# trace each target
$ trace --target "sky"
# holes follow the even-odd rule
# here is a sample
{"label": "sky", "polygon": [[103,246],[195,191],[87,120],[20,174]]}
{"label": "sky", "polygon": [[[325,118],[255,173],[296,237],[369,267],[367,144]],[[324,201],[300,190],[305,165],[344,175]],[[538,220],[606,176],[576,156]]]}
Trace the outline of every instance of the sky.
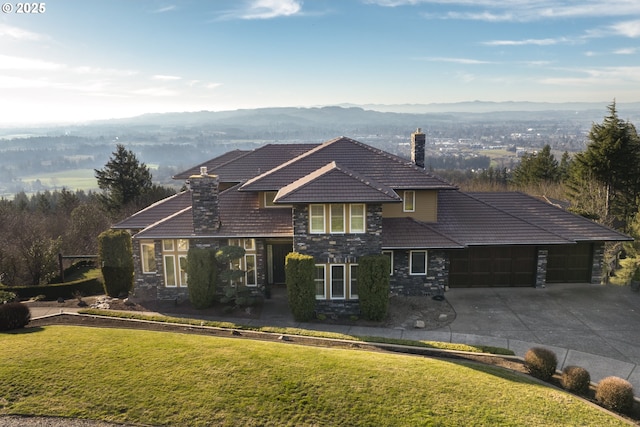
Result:
{"label": "sky", "polygon": [[129,117],[147,113],[275,107],[305,107],[347,104],[423,104],[473,101],[602,102],[604,108],[615,99],[619,103],[640,101],[640,0],[192,0],[56,0],[39,3],[37,13],[18,13],[19,2],[4,2],[0,14],[0,125],[65,122]]}

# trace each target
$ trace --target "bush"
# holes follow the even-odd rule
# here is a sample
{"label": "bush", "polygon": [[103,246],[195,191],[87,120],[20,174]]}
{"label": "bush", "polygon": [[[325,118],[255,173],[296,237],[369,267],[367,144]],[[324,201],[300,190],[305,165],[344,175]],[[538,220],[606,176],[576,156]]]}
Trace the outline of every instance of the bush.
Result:
{"label": "bush", "polygon": [[315,264],[312,256],[304,255],[297,253],[289,253],[286,258],[285,268],[287,291],[290,309],[296,321],[308,321],[313,319],[315,310],[315,284],[314,280]]}
{"label": "bush", "polygon": [[524,360],[525,366],[531,375],[542,380],[547,381],[551,378],[556,371],[557,365],[557,358],[555,353],[548,349],[540,347],[535,347],[528,350],[525,355]]}
{"label": "bush", "polygon": [[0,290],[0,304],[3,304],[15,301],[17,297],[17,295],[13,292],[8,291],[4,290]]}
{"label": "bush", "polygon": [[390,272],[389,257],[382,255],[376,255],[374,256],[364,256],[359,259],[358,268],[358,294],[361,314],[365,319],[377,321],[383,320],[387,314],[389,299],[389,270]]}
{"label": "bush", "polygon": [[634,401],[632,384],[621,378],[612,376],[602,379],[598,384],[595,396],[596,400],[604,407],[621,413],[628,413],[632,410]]}
{"label": "bush", "polygon": [[190,247],[187,256],[187,267],[188,283],[189,299],[193,306],[198,309],[202,309],[210,307],[214,303],[216,292],[216,286],[217,268],[215,254],[215,249],[205,248]]}
{"label": "bush", "polygon": [[134,270],[131,237],[125,230],[107,230],[99,235],[98,239],[99,243],[99,260],[102,270],[104,282],[104,290],[106,294],[112,297],[117,297],[129,293],[133,287],[133,278]]}
{"label": "bush", "polygon": [[26,305],[19,302],[13,302],[0,305],[0,330],[4,331],[22,328],[28,324],[31,318],[30,309]]}
{"label": "bush", "polygon": [[577,394],[584,395],[588,393],[591,379],[588,371],[582,367],[574,366],[566,366],[563,370],[561,379],[561,383],[564,388],[569,391]]}
{"label": "bush", "polygon": [[23,300],[43,296],[42,299],[51,300],[55,300],[61,297],[67,299],[72,298],[75,293],[81,293],[86,296],[91,295],[98,295],[104,293],[104,287],[102,281],[98,278],[93,277],[59,284],[32,286],[25,286],[5,288],[4,290],[17,294],[18,298]]}

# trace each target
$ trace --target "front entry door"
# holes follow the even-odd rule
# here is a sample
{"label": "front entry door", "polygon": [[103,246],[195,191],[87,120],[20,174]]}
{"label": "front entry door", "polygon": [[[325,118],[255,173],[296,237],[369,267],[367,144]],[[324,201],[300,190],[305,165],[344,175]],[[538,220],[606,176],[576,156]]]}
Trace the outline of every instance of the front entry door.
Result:
{"label": "front entry door", "polygon": [[270,266],[269,271],[269,277],[268,284],[284,284],[286,279],[285,272],[285,259],[288,253],[292,252],[292,244],[268,244],[267,247],[268,261]]}

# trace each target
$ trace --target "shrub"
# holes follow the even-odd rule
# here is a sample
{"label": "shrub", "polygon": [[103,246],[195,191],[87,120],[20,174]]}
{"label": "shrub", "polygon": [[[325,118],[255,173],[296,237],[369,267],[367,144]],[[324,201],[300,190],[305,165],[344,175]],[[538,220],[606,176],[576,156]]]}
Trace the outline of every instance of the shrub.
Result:
{"label": "shrub", "polygon": [[632,410],[634,401],[632,384],[621,378],[612,376],[602,379],[598,384],[595,396],[596,400],[603,406],[609,409],[622,413],[628,413]]}
{"label": "shrub", "polygon": [[557,358],[554,352],[548,349],[540,347],[535,347],[528,350],[525,355],[524,360],[525,366],[531,375],[542,380],[547,381],[552,377],[556,370],[557,366]]}
{"label": "shrub", "polygon": [[589,372],[584,368],[576,366],[566,366],[563,370],[561,380],[562,386],[567,390],[574,393],[585,395],[589,390],[590,382],[591,380]]}
{"label": "shrub", "polygon": [[31,318],[30,309],[26,305],[19,302],[13,302],[0,305],[0,330],[4,331],[22,328],[28,324]]}
{"label": "shrub", "polygon": [[290,309],[296,321],[308,321],[313,319],[315,310],[315,284],[314,280],[315,264],[312,256],[304,255],[297,253],[289,253],[286,258],[285,268],[287,291]]}
{"label": "shrub", "polygon": [[388,256],[379,255],[373,255],[371,256],[364,256],[360,258],[358,266],[358,294],[361,314],[365,319],[379,321],[385,318],[387,314],[389,299],[389,272],[390,268]]}
{"label": "shrub", "polygon": [[99,243],[99,259],[102,271],[104,282],[104,290],[106,294],[112,297],[117,297],[124,294],[128,294],[133,289],[133,276],[134,270],[131,237],[125,230],[107,230],[99,235],[98,239]]}
{"label": "shrub", "polygon": [[216,286],[217,268],[215,254],[215,249],[205,248],[190,247],[187,256],[187,269],[189,298],[193,306],[198,309],[202,309],[210,307],[214,303],[216,292]]}
{"label": "shrub", "polygon": [[15,293],[10,291],[0,290],[0,304],[8,303],[11,302],[15,301],[17,297]]}

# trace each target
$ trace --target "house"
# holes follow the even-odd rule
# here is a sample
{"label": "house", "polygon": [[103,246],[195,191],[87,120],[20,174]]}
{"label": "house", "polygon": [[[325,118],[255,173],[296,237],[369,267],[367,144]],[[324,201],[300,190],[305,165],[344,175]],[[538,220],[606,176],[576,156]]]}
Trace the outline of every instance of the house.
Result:
{"label": "house", "polygon": [[316,264],[316,298],[318,312],[358,314],[357,273],[359,257],[371,254],[385,254],[391,259],[390,280],[392,294],[428,295],[447,287],[540,286],[553,282],[602,282],[605,243],[632,240],[628,236],[567,212],[543,200],[520,193],[465,193],[424,170],[425,135],[419,130],[411,135],[411,161],[345,137],[336,138],[321,144],[270,144],[250,151],[234,150],[175,176],[187,182],[189,189],[151,205],[114,226],[132,232],[135,268],[135,296],[144,299],[188,298],[187,277],[180,260],[186,257],[189,246],[210,247],[238,245],[247,252],[238,264],[245,271],[243,285],[257,288],[285,282],[284,267],[286,254],[293,251],[314,256]]}

